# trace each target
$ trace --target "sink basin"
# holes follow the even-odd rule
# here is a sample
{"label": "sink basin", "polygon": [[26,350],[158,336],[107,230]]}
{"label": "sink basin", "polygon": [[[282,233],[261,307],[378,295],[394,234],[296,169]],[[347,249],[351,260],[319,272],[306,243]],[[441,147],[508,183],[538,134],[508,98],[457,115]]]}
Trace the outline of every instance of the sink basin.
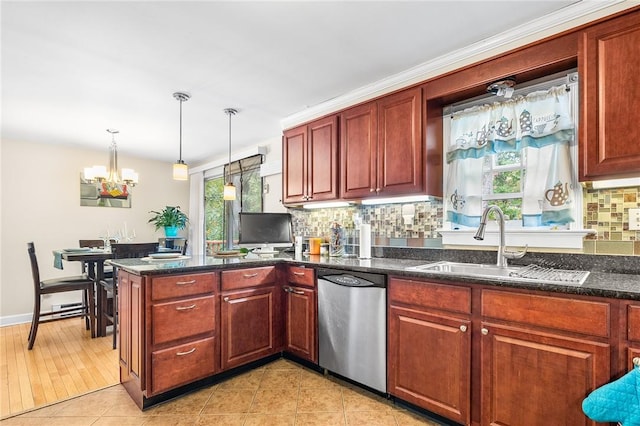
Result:
{"label": "sink basin", "polygon": [[492,278],[509,281],[519,281],[540,283],[555,284],[559,283],[573,285],[582,285],[589,275],[589,271],[576,271],[547,268],[540,267],[536,265],[522,266],[513,265],[505,267],[499,267],[493,264],[458,263],[458,262],[441,261],[433,263],[405,268],[408,270],[430,273],[465,276],[481,278]]}

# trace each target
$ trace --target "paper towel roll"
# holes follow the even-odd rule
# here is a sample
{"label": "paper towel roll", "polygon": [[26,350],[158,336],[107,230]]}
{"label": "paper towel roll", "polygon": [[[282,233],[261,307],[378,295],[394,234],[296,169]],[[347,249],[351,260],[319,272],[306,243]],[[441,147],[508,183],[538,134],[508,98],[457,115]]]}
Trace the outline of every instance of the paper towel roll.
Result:
{"label": "paper towel roll", "polygon": [[359,247],[359,258],[363,259],[367,259],[371,258],[371,224],[360,224]]}

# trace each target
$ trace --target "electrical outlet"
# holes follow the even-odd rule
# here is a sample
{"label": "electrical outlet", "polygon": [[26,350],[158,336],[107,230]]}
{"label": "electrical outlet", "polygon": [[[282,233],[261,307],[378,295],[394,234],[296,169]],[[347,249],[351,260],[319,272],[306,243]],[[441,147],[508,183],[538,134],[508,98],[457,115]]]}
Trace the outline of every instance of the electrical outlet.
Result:
{"label": "electrical outlet", "polygon": [[629,230],[640,230],[640,209],[630,209],[628,210],[629,220],[629,227],[628,225]]}

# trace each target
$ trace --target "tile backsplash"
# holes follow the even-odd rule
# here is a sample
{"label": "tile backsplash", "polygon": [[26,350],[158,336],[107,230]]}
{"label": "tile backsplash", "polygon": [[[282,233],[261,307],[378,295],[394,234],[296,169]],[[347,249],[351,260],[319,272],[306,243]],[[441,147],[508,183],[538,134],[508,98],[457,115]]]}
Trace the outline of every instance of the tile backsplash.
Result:
{"label": "tile backsplash", "polygon": [[[294,234],[299,235],[328,237],[330,227],[333,222],[339,222],[349,236],[355,233],[356,226],[362,222],[371,224],[374,245],[383,246],[428,247],[442,247],[437,229],[443,225],[443,202],[437,198],[429,201],[410,203],[416,208],[412,222],[405,223],[402,213],[403,204],[357,205],[340,208],[303,210],[304,209],[289,209],[293,216]],[[598,230],[597,234],[586,238],[583,245],[583,253],[598,254],[640,255],[640,231],[628,230],[628,208],[640,208],[640,187],[593,190],[588,184],[584,191],[584,205],[583,218],[584,228]]]}

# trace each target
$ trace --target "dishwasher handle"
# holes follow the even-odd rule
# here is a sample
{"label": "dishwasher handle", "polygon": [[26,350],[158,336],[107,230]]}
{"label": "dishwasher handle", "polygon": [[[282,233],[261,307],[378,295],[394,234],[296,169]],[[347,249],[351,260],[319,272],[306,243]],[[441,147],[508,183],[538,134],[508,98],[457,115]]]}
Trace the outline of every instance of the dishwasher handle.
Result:
{"label": "dishwasher handle", "polygon": [[359,277],[353,277],[355,276],[344,274],[346,275],[328,275],[318,278],[318,282],[322,281],[326,281],[330,283],[346,287],[350,287],[365,288],[369,287],[378,288],[385,288],[384,283],[375,283],[364,279]]}

